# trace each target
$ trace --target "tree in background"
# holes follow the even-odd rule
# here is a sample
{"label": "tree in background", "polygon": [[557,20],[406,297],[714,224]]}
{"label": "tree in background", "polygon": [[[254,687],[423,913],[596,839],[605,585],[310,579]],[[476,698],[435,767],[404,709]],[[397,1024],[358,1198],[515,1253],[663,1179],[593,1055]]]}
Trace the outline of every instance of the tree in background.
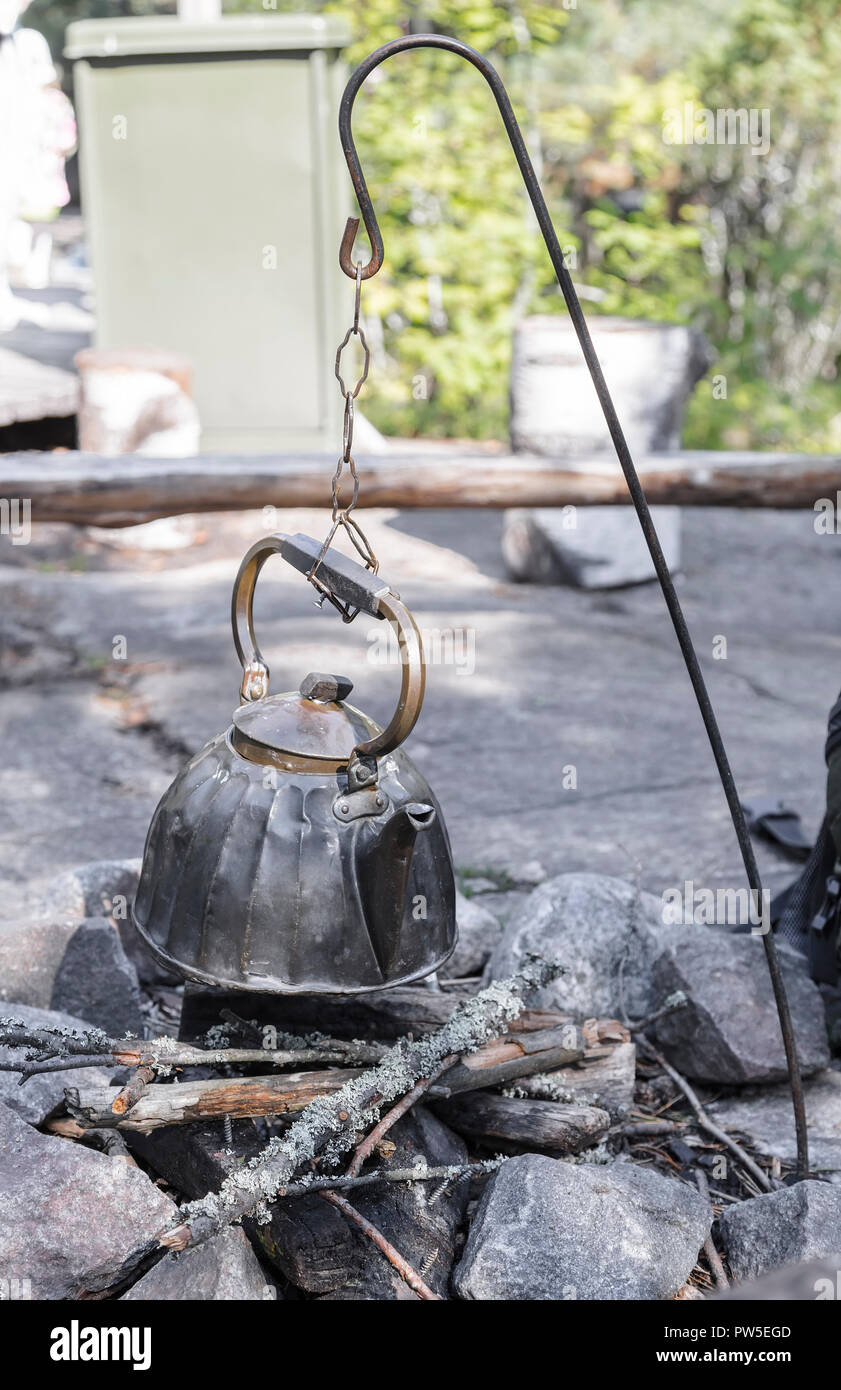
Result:
{"label": "tree in background", "polygon": [[[342,15],[353,29],[349,63],[401,32],[431,30],[453,34],[490,55],[509,87],[576,283],[591,312],[691,323],[707,331],[719,361],[695,392],[684,442],[695,447],[839,448],[841,437],[836,382],[841,344],[841,263],[837,251],[841,189],[841,34],[836,0],[708,0],[701,10],[666,0],[430,0],[416,4],[387,0],[230,0],[229,9],[277,12],[311,9]],[[365,410],[388,433],[502,438],[506,434],[511,328],[522,313],[565,311],[490,92],[475,71],[445,52],[398,55],[370,77],[355,107],[355,131],[386,243],[386,266],[364,289],[364,308],[377,361]],[[33,0],[31,15],[57,48],[65,21],[90,15],[164,12],[169,6],[150,0]],[[769,112],[770,138],[766,153],[734,140],[701,143],[705,114]],[[684,138],[675,140],[668,113],[680,113]]]}

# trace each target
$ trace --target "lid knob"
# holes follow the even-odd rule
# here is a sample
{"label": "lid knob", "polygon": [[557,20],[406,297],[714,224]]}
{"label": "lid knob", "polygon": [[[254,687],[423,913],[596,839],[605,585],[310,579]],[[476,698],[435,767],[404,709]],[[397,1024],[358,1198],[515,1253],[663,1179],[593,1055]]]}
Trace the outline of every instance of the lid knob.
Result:
{"label": "lid knob", "polygon": [[311,672],[305,676],[299,687],[300,694],[305,698],[320,702],[333,702],[345,700],[353,688],[352,683],[347,677],[317,672]]}

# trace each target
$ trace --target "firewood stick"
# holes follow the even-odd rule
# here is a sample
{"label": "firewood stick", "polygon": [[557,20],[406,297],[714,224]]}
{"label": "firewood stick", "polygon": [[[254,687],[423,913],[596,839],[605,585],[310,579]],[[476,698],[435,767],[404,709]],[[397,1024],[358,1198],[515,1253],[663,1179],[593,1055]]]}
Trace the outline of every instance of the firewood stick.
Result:
{"label": "firewood stick", "polygon": [[446,1056],[428,1077],[422,1079],[387,1112],[357,1147],[347,1170],[347,1176],[352,1177],[358,1176],[365,1161],[388,1131],[416,1102],[430,1087],[434,1081],[446,1071],[452,1068],[458,1059],[456,1055]]}
{"label": "firewood stick", "polygon": [[332,1204],[364,1233],[385,1256],[412,1290],[423,1300],[434,1301],[443,1301],[439,1295],[433,1292],[421,1277],[378,1229],[344,1198],[339,1193],[326,1191],[321,1193],[322,1198]]}
{"label": "firewood stick", "polygon": [[[492,1053],[482,1049],[449,1071],[444,1081],[435,1084],[430,1091],[431,1096],[443,1099],[464,1091],[472,1091],[479,1088],[503,1085],[523,1077],[560,1068],[586,1058],[584,1041],[579,1030],[568,1024],[559,1029],[544,1030],[519,1038],[507,1038],[496,1044]],[[540,1066],[536,1067],[533,1062],[537,1056],[540,1060]]]}
{"label": "firewood stick", "polygon": [[45,1059],[30,1063],[22,1058],[8,1061],[0,1061],[0,1071],[15,1071],[21,1073],[19,1082],[21,1086],[34,1075],[66,1070],[99,1067],[112,1068],[118,1065],[113,1053],[96,1054]]}
{"label": "firewood stick", "polygon": [[66,1104],[71,1114],[87,1127],[105,1127],[117,1123],[120,1128],[150,1131],[161,1126],[222,1117],[227,1114],[233,1119],[271,1115],[283,1116],[300,1113],[317,1097],[331,1094],[362,1073],[359,1069],[341,1068],[243,1078],[225,1078],[151,1085],[133,1107],[122,1116],[112,1111],[114,1091],[109,1087],[68,1088],[65,1093]]}
{"label": "firewood stick", "polygon": [[631,1140],[663,1136],[679,1132],[687,1128],[684,1123],[666,1120],[648,1120],[629,1123],[619,1126],[618,1133]]}
{"label": "firewood stick", "polygon": [[[322,1070],[243,1078],[226,1078],[151,1085],[127,1114],[113,1114],[113,1088],[100,1086],[68,1088],[65,1093],[68,1110],[83,1126],[104,1127],[118,1123],[120,1127],[148,1132],[163,1125],[190,1122],[229,1114],[233,1118],[294,1115],[305,1109],[316,1096],[331,1094],[360,1074],[359,1069],[326,1068]],[[554,1047],[525,1052],[519,1038],[513,1038],[501,1049],[496,1042],[479,1049],[469,1061],[452,1066],[443,1085],[430,1078],[429,1095],[434,1099],[508,1083],[511,1079],[545,1071],[586,1055],[582,1048]],[[556,1030],[549,1030],[549,1039],[556,1039]]]}
{"label": "firewood stick", "polygon": [[644,1032],[654,1023],[685,1007],[688,1002],[687,997],[683,991],[675,991],[675,993],[666,1000],[663,1006],[644,1017],[628,1025],[630,1033]]}
{"label": "firewood stick", "polygon": [[404,1040],[388,1051],[379,1064],[343,1085],[336,1093],[316,1099],[280,1139],[274,1139],[252,1163],[231,1173],[218,1190],[182,1207],[178,1223],[160,1234],[159,1246],[174,1250],[192,1248],[257,1209],[261,1209],[308,1164],[329,1146],[333,1154],[355,1148],[357,1130],[366,1130],[384,1108],[390,1106],[455,1051],[464,1056],[505,1031],[523,1009],[523,999],[556,978],[564,968],[558,963],[529,956],[514,975],[461,1002],[446,1025],[415,1043]]}
{"label": "firewood stick", "polygon": [[120,1092],[111,1102],[111,1110],[116,1115],[127,1115],[149,1088],[157,1073],[146,1061],[139,1067]]}
{"label": "firewood stick", "polygon": [[596,1144],[608,1133],[610,1122],[608,1112],[592,1106],[570,1105],[555,1101],[523,1100],[488,1093],[484,1090],[458,1096],[433,1106],[434,1112],[449,1126],[466,1137],[506,1151],[525,1149],[565,1155],[576,1154]]}
{"label": "firewood stick", "polygon": [[[719,1290],[729,1289],[729,1281],[720,1257],[710,1234],[706,1240],[703,1247],[716,1285]],[[696,1181],[701,1197],[709,1203],[711,1199],[708,1181],[705,1172],[698,1166],[695,1171]]]}
{"label": "firewood stick", "polygon": [[308,1177],[279,1189],[276,1195],[278,1200],[292,1199],[326,1191],[364,1188],[383,1184],[425,1182],[440,1182],[444,1185],[471,1177],[489,1174],[506,1161],[504,1157],[498,1157],[469,1163],[410,1169],[378,1169],[366,1174],[351,1176],[347,1174],[330,1177]]}
{"label": "firewood stick", "polygon": [[296,1039],[297,1046],[277,1049],[257,1048],[199,1048],[164,1037],[147,1041],[136,1039],[110,1039],[98,1031],[76,1034],[50,1029],[33,1029],[14,1019],[0,1019],[0,1045],[39,1050],[43,1055],[35,1058],[21,1057],[0,1062],[0,1071],[20,1071],[22,1084],[33,1075],[81,1067],[150,1066],[158,1069],[199,1065],[226,1065],[256,1063],[280,1066],[300,1066],[322,1062],[368,1064],[378,1062],[386,1049],[386,1044],[335,1039]]}
{"label": "firewood stick", "polygon": [[127,1085],[123,1087],[112,1103],[111,1109],[114,1114],[124,1115],[138,1102],[148,1089],[149,1084],[153,1081],[156,1074],[154,1067],[148,1064],[142,1064],[134,1073]]}

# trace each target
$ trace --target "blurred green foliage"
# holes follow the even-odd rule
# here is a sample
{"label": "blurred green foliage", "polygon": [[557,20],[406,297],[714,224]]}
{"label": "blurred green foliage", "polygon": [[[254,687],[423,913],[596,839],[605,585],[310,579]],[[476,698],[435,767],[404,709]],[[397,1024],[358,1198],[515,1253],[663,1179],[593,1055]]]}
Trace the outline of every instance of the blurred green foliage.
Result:
{"label": "blurred green foliage", "polygon": [[[400,33],[433,30],[454,35],[492,56],[509,88],[570,265],[589,312],[691,323],[709,334],[717,361],[692,398],[684,443],[694,447],[767,447],[816,450],[841,448],[837,379],[841,349],[841,83],[841,30],[837,0],[707,0],[702,8],[661,0],[432,0],[416,4],[387,0],[229,0],[226,10],[289,11],[311,9],[343,16],[354,31],[349,63]],[[386,243],[386,265],[364,288],[363,304],[375,357],[363,407],[380,429],[399,434],[505,437],[512,325],[523,313],[565,311],[490,92],[477,73],[451,54],[423,51],[398,56],[371,76],[356,104],[353,126]],[[771,126],[767,153],[743,143],[671,143],[665,137],[667,113],[695,112],[752,109]],[[64,20],[97,13],[138,13],[169,8],[138,0],[35,0],[26,19],[54,37]]]}

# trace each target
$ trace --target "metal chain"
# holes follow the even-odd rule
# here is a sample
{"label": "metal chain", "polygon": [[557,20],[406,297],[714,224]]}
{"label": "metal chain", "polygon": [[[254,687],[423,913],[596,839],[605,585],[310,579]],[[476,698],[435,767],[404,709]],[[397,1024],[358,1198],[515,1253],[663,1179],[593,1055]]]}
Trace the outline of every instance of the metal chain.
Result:
{"label": "metal chain", "polygon": [[[344,414],[342,436],[342,451],[331,485],[332,525],[307,578],[320,593],[319,606],[327,599],[340,612],[345,623],[352,622],[360,610],[338,599],[318,577],[317,572],[337,531],[341,527],[347,534],[363,562],[366,569],[376,574],[380,564],[366,536],[357,522],[350,514],[357,505],[359,493],[359,480],[352,452],[354,425],[354,404],[368,375],[370,360],[370,352],[364,332],[360,325],[360,310],[362,275],[362,266],[359,262],[356,267],[353,321],[337,349],[335,361],[335,374],[344,402]],[[363,353],[362,370],[353,387],[346,386],[341,369],[342,354],[352,338],[356,338]],[[353,488],[350,501],[343,507],[339,500],[339,489],[346,467],[352,480]]]}

